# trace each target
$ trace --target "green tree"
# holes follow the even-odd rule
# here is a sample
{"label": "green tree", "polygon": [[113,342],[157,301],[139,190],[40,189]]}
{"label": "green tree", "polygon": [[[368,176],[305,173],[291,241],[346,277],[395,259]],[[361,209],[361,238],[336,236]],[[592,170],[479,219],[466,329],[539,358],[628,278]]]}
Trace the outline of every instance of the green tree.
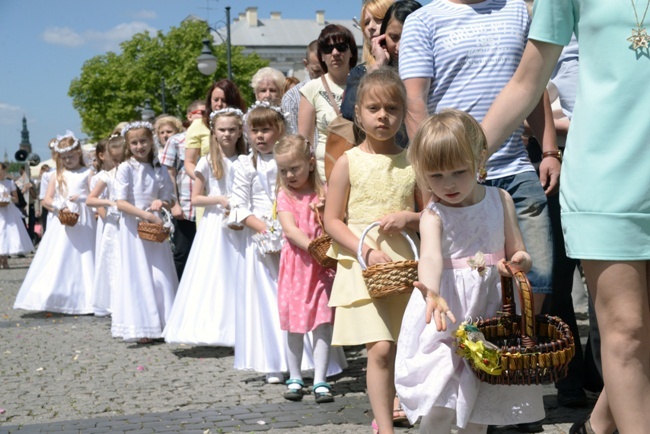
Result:
{"label": "green tree", "polygon": [[[207,34],[205,22],[188,20],[181,23],[180,27],[172,27],[166,35],[161,31],[152,36],[147,32],[134,35],[132,39],[121,44],[122,54],[111,52],[91,58],[83,64],[80,77],[72,80],[68,93],[73,100],[73,106],[79,113],[82,120],[82,130],[94,140],[108,136],[119,122],[140,119],[141,115],[138,109],[149,98],[156,114],[162,114],[162,80],[165,80],[165,98],[166,112],[183,119],[187,105],[197,99],[204,99],[212,81],[227,77],[227,64],[225,43],[212,48],[218,60],[218,69],[212,77],[206,77],[199,72],[196,65],[196,58],[201,52],[203,39]],[[254,73],[260,68],[269,65],[267,61],[254,54],[246,56],[242,54],[243,47],[232,46],[232,59],[233,79],[249,104],[254,99],[250,81]]]}

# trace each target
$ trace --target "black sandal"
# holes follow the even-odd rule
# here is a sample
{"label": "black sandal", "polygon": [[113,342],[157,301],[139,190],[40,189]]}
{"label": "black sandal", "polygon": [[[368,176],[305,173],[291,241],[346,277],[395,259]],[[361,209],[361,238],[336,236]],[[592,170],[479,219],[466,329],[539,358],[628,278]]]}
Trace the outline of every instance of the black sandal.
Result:
{"label": "black sandal", "polygon": [[581,422],[577,422],[572,425],[570,429],[569,434],[595,434],[595,433],[591,426],[589,416],[588,418]]}
{"label": "black sandal", "polygon": [[[325,382],[314,384],[312,389],[314,394],[316,403],[326,403],[333,402],[334,398],[331,392],[331,386]],[[326,388],[326,391],[317,392],[317,388]]]}
{"label": "black sandal", "polygon": [[299,379],[293,379],[289,378],[285,383],[287,386],[295,384],[299,386],[298,388],[287,387],[287,391],[284,393],[283,397],[288,400],[293,401],[301,401],[303,397],[303,389],[305,385],[303,381]]}

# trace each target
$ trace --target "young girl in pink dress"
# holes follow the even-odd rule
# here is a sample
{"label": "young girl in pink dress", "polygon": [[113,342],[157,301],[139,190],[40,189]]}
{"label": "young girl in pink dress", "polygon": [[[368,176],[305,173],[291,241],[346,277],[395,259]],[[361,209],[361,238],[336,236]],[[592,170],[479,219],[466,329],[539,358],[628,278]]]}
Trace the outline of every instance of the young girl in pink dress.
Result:
{"label": "young girl in pink dress", "polygon": [[313,337],[314,379],[313,391],[317,403],[334,401],[326,376],[329,362],[334,310],[328,306],[334,274],[334,270],[322,268],[312,257],[307,250],[310,241],[323,234],[314,211],[323,204],[324,187],[316,171],[315,160],[309,142],[302,136],[284,136],[274,147],[275,159],[278,167],[279,183],[277,198],[277,211],[285,240],[281,254],[278,287],[278,303],[281,329],[288,332],[288,361],[290,376],[284,397],[289,400],[297,401],[302,399],[304,384],[302,380],[301,365],[305,333],[312,332]]}

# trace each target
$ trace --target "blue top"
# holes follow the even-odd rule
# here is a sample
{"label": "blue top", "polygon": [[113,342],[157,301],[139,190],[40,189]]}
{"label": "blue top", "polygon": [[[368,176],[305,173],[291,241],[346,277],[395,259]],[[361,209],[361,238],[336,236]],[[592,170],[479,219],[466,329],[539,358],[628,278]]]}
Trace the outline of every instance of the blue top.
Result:
{"label": "blue top", "polygon": [[580,64],[577,98],[568,135],[566,152],[561,174],[561,190],[562,222],[568,256],[575,258],[601,260],[650,260],[650,125],[648,114],[650,99],[650,87],[647,82],[650,66],[649,50],[633,50],[628,40],[636,26],[635,15],[631,2],[618,0],[536,0],[529,39],[560,45],[568,44],[574,31],[580,44]]}

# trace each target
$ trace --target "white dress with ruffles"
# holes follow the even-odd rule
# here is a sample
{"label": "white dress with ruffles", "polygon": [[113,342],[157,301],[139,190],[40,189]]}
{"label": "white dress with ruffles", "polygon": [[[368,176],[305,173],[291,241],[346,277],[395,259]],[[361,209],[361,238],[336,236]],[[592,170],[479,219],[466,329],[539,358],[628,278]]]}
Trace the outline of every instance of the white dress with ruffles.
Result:
{"label": "white dress with ruffles", "polygon": [[[32,262],[15,301],[14,308],[38,311],[47,311],[68,314],[93,314],[92,302],[94,271],[96,222],[92,210],[84,204],[89,192],[89,181],[92,171],[85,167],[74,171],[64,170],[63,175],[66,185],[62,189],[54,172],[49,182],[56,182],[53,204],[55,208],[67,207],[70,211],[79,213],[78,222],[73,226],[63,226],[58,218],[53,218],[50,222]],[[73,196],[79,196],[74,203],[67,199]]]}
{"label": "white dress with ruffles", "polygon": [[[133,341],[143,338],[160,338],[171,310],[178,284],[170,243],[166,240],[161,243],[140,239],[137,232],[138,221],[135,216],[122,211],[119,230],[120,258],[120,280],[117,291],[111,294],[112,322],[112,337],[120,337],[127,341]],[[118,166],[115,182],[115,200],[124,200],[143,210],[148,209],[153,201],[159,199],[171,203],[173,196],[173,185],[166,169],[139,162],[132,157]]]}
{"label": "white dress with ruffles", "polygon": [[[241,273],[239,267],[243,266],[243,255],[241,231],[235,231],[224,225],[225,211],[221,205],[207,206],[193,243],[168,322],[162,335],[168,343],[233,347],[235,343],[235,299],[239,288],[235,284]],[[210,161],[210,155],[201,158],[197,164],[195,173],[200,173],[206,181],[205,194],[210,197],[219,196],[230,196],[234,175],[232,168],[236,156],[232,159],[223,158],[224,175],[219,179],[215,178]]]}
{"label": "white dress with ruffles", "polygon": [[[504,254],[505,239],[504,228],[504,212],[498,188],[486,187],[486,196],[480,203],[465,207],[448,207],[438,203],[429,203],[428,211],[437,213],[442,221],[442,253],[445,263],[439,291],[457,320],[456,324],[449,322],[447,331],[438,333],[434,322],[425,324],[426,305],[421,291],[413,291],[404,315],[397,350],[395,373],[396,389],[405,412],[412,423],[429,413],[433,407],[445,407],[456,411],[456,424],[463,429],[469,423],[489,425],[502,425],[538,421],[545,417],[542,396],[542,386],[498,386],[480,382],[471,369],[467,361],[456,354],[452,334],[462,320],[494,317],[501,306],[501,283],[496,264]],[[482,276],[466,262],[479,251],[493,258],[487,265],[486,274]]]}

